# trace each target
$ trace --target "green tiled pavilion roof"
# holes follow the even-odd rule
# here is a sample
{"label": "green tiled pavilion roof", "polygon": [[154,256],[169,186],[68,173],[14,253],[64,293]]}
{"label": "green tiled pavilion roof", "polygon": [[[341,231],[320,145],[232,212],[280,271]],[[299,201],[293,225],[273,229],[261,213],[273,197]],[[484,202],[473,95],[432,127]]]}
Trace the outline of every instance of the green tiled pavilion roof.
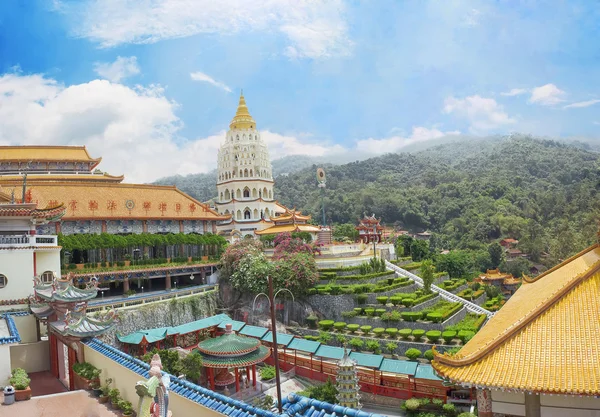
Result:
{"label": "green tiled pavilion roof", "polygon": [[431,365],[425,365],[419,364],[416,371],[415,378],[420,379],[438,380],[441,381],[442,379],[436,374]]}
{"label": "green tiled pavilion roof", "polygon": [[169,331],[173,328],[167,327],[162,327],[162,328],[143,330],[126,335],[125,336],[117,335],[118,340],[122,343],[135,344],[140,344],[144,337],[148,343],[154,343],[165,339],[167,335],[175,334]]}
{"label": "green tiled pavilion roof", "polygon": [[260,339],[268,332],[268,328],[260,327],[256,326],[246,325],[239,332],[239,334],[254,337]]}
{"label": "green tiled pavilion roof", "polygon": [[[240,367],[253,365],[264,361],[271,355],[270,350],[266,347],[261,345],[255,350],[242,356],[219,356],[207,355],[200,351],[203,359],[202,365],[205,367],[214,368],[221,368]],[[209,340],[215,340],[214,338]]]}
{"label": "green tiled pavilion roof", "polygon": [[291,343],[287,347],[287,348],[301,351],[309,353],[315,353],[321,344],[315,341],[311,341],[304,339],[294,338]]}
{"label": "green tiled pavilion roof", "polygon": [[[286,334],[277,332],[277,344],[279,345],[288,346],[294,338],[294,336],[289,334]],[[272,331],[270,331],[264,336],[263,336],[261,340],[267,342],[273,343],[273,335]]]}
{"label": "green tiled pavilion roof", "polygon": [[343,358],[344,354],[344,349],[339,347],[330,346],[321,344],[315,353],[315,356],[324,358],[331,359],[339,360]]}
{"label": "green tiled pavilion roof", "polygon": [[172,328],[173,332],[179,334],[184,334],[206,329],[215,326],[217,326],[224,321],[231,321],[230,317],[225,314],[220,314],[214,316],[208,317],[188,323],[183,324]]}
{"label": "green tiled pavilion roof", "polygon": [[408,375],[415,375],[418,366],[418,362],[411,361],[397,360],[384,358],[380,367],[380,371]]}
{"label": "green tiled pavilion roof", "polygon": [[241,329],[246,325],[246,323],[241,321],[230,320],[228,321],[226,320],[219,324],[218,328],[221,329],[225,329],[226,325],[226,324],[231,323],[232,325],[232,330],[237,332]]}
{"label": "green tiled pavilion roof", "polygon": [[197,348],[202,354],[217,356],[237,356],[244,355],[257,350],[260,345],[260,341],[254,338],[241,336],[231,333],[207,339],[199,343]]}
{"label": "green tiled pavilion roof", "polygon": [[355,352],[351,352],[349,356],[350,358],[355,360],[359,366],[374,368],[378,369],[381,365],[383,360],[383,356],[379,355],[371,354],[366,354]]}

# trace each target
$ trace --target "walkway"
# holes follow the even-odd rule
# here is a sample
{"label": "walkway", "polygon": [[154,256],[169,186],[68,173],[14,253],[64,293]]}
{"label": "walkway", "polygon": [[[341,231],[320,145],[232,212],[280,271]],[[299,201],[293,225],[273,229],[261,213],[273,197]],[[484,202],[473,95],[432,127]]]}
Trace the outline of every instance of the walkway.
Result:
{"label": "walkway", "polygon": [[[435,285],[431,285],[431,289],[439,294],[443,298],[452,302],[461,302],[467,309],[467,310],[477,314],[485,314],[489,319],[495,314],[474,303],[468,301]],[[391,270],[402,276],[411,278],[415,283],[421,287],[423,287],[423,280],[418,276],[393,264],[386,260],[386,265],[387,269]]]}
{"label": "walkway", "polygon": [[41,372],[37,372],[29,374],[31,380],[30,387],[32,391],[32,396],[36,397],[39,396],[45,396],[51,394],[62,393],[68,391],[62,383],[53,375],[48,371]]}
{"label": "walkway", "polygon": [[7,406],[3,405],[3,395],[0,393],[0,399],[2,403],[0,406],[0,417],[63,417],[67,416],[72,417],[116,417],[121,416],[121,413],[110,409],[104,405],[98,403],[97,399],[85,391],[81,390],[58,394],[36,397],[26,401],[19,401]]}

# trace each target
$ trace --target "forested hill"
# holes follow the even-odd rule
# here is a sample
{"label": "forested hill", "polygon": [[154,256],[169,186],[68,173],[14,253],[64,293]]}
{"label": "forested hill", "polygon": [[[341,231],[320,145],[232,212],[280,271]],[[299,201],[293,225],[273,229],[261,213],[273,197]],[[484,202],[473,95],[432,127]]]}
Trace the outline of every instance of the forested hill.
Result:
{"label": "forested hill", "polygon": [[[551,251],[558,259],[595,240],[600,210],[598,161],[600,154],[556,141],[514,137],[479,140],[443,145],[413,154],[392,154],[338,166],[327,166],[326,215],[329,223],[355,223],[364,212],[374,213],[388,225],[395,224],[411,231],[430,230],[439,234],[445,247],[468,248],[504,235],[521,239],[520,247],[532,252]],[[314,166],[285,177],[278,177],[276,183],[276,196],[281,203],[303,210],[319,220],[320,199]]]}

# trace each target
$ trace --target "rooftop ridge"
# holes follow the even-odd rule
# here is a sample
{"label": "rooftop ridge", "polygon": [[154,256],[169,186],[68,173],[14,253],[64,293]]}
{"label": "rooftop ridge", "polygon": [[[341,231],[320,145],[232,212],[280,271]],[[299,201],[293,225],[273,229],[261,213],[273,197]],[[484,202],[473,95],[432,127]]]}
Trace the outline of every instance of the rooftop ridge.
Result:
{"label": "rooftop ridge", "polygon": [[535,282],[564,266],[583,255],[599,247],[598,243],[591,246],[568,258],[567,259],[535,277],[531,277],[527,276],[522,279],[526,283],[531,283]]}
{"label": "rooftop ridge", "polygon": [[[9,329],[10,336],[6,337],[0,337],[0,345],[5,344],[16,343],[20,343],[21,341],[20,335],[17,328],[13,318],[12,317],[12,313],[7,313],[0,315],[0,318],[4,318],[7,323],[8,331]],[[21,314],[17,313],[14,315],[18,316],[27,315],[25,314]]]}

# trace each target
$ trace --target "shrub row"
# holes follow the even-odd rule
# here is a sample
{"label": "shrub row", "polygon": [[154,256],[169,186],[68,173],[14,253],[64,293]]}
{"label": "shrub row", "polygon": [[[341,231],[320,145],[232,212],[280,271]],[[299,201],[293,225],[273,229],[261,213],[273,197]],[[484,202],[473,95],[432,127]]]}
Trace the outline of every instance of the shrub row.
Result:
{"label": "shrub row", "polygon": [[452,279],[442,282],[441,287],[447,291],[451,291],[454,290],[459,287],[466,284],[466,280],[464,279]]}
{"label": "shrub row", "polygon": [[399,278],[389,278],[386,282],[382,282],[378,284],[365,284],[343,285],[330,284],[324,285],[318,285],[308,290],[308,295],[316,295],[314,294],[325,295],[352,294],[359,294],[385,292],[397,288],[410,285],[413,281],[408,278],[403,277]]}
{"label": "shrub row", "polygon": [[395,273],[392,271],[385,271],[381,272],[370,273],[361,275],[351,275],[338,277],[337,274],[331,275],[333,273],[328,273],[322,275],[322,279],[327,280],[333,279],[348,280],[357,280],[357,281],[370,279],[384,276],[388,275],[392,275]]}
{"label": "shrub row", "polygon": [[457,293],[458,296],[464,299],[469,301],[472,299],[476,299],[482,295],[485,291],[482,289],[475,291],[469,288],[467,288]]}

